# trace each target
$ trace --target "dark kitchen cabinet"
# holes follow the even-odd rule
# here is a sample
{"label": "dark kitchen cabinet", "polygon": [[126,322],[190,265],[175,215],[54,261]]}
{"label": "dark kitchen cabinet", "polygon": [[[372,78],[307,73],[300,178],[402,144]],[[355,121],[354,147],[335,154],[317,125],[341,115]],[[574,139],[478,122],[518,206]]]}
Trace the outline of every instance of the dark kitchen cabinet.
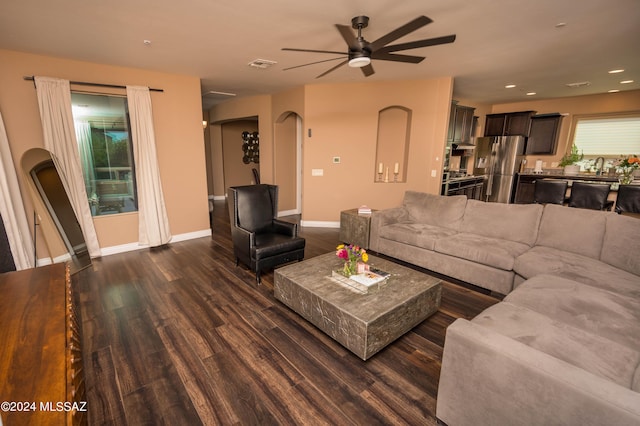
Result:
{"label": "dark kitchen cabinet", "polygon": [[441,195],[451,196],[456,195],[466,195],[468,199],[473,199],[480,200],[482,195],[484,184],[484,176],[476,176],[474,177],[453,178],[445,180],[442,184]]}
{"label": "dark kitchen cabinet", "polygon": [[483,136],[503,136],[505,123],[506,119],[506,114],[490,114],[486,116],[485,132]]}
{"label": "dark kitchen cabinet", "polygon": [[531,127],[529,137],[527,142],[526,155],[552,155],[556,153],[557,144],[562,115],[557,114],[534,115],[531,120]]}
{"label": "dark kitchen cabinet", "polygon": [[520,112],[495,114],[488,114],[486,117],[485,132],[484,136],[510,136],[519,135],[527,137],[529,135],[532,117],[535,113],[535,111],[524,111]]}
{"label": "dark kitchen cabinet", "polygon": [[458,105],[454,102],[452,104],[448,132],[448,142],[454,143],[469,142],[471,135],[473,124],[473,119],[475,108]]}

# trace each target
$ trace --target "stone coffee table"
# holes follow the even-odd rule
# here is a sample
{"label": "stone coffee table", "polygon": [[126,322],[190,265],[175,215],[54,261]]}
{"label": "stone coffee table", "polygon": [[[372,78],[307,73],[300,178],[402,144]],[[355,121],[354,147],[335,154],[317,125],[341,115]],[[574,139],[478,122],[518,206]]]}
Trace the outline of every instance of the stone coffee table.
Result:
{"label": "stone coffee table", "polygon": [[274,273],[274,290],[275,298],[283,303],[364,360],[370,357],[407,332],[438,310],[441,300],[441,284],[439,279],[374,256],[369,256],[369,265],[392,274],[377,291],[364,294],[331,277],[333,270],[339,270],[344,263],[333,252],[326,254],[276,269]]}

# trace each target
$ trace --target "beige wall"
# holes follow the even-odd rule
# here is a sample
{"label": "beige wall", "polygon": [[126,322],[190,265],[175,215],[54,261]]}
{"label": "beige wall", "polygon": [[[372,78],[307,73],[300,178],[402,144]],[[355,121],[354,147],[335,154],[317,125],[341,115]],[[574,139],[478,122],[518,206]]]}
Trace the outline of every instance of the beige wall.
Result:
{"label": "beige wall", "polygon": [[[450,77],[441,79],[328,85],[323,84],[307,86],[305,98],[305,128],[312,129],[312,136],[304,135],[304,160],[303,219],[310,221],[338,221],[340,211],[365,204],[374,209],[382,209],[399,205],[406,190],[415,190],[439,194],[441,184],[442,158],[445,144],[453,81]],[[376,166],[376,149],[379,111],[391,106],[401,106],[412,110],[412,117],[406,183],[375,183],[372,172]],[[311,169],[324,169],[324,177],[311,177]],[[333,156],[341,157],[341,164],[332,164]],[[431,176],[431,170],[435,170],[435,177]]]}
{"label": "beige wall", "polygon": [[[368,82],[349,84],[326,84],[310,85],[273,96],[270,101],[260,97],[228,101],[213,108],[209,113],[213,122],[255,115],[259,117],[261,140],[261,170],[264,182],[273,183],[274,163],[272,138],[263,144],[262,135],[272,136],[275,120],[284,113],[295,112],[303,118],[303,190],[302,220],[308,222],[338,222],[340,211],[365,204],[375,209],[381,209],[398,205],[407,189],[436,193],[440,192],[442,163],[453,82],[451,77],[441,79],[392,82]],[[374,175],[379,111],[390,106],[401,106],[412,110],[410,147],[406,183],[374,183]],[[312,169],[322,169],[324,176],[311,176]],[[332,157],[340,157],[341,163],[334,165]],[[433,169],[436,176],[430,176]]]}
{"label": "beige wall", "polygon": [[[140,85],[163,89],[163,93],[151,92],[158,159],[166,206],[172,234],[177,235],[209,229],[208,219],[207,190],[200,85],[198,77],[162,73],[131,68],[120,67],[0,50],[0,111],[2,112],[15,165],[20,171],[20,159],[27,150],[44,146],[35,89],[32,82],[22,80],[24,76],[39,75],[73,80],[122,85]],[[94,218],[101,248],[137,242],[137,212]],[[33,206],[24,181],[25,176],[18,177],[30,222]],[[38,245],[39,258],[48,250],[41,241]],[[83,87],[83,90],[99,90],[91,87]],[[124,94],[123,89],[116,93]]]}

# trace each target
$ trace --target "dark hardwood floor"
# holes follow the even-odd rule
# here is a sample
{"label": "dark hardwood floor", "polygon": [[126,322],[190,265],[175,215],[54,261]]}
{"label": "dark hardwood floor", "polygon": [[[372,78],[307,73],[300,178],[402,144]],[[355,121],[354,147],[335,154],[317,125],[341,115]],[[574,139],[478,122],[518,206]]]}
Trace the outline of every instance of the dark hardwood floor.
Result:
{"label": "dark hardwood floor", "polygon": [[[446,282],[443,287],[442,307],[437,313],[366,362],[361,360],[273,298],[273,272],[264,273],[261,286],[256,284],[254,275],[242,266],[236,267],[233,259],[227,210],[224,202],[215,202],[212,237],[180,242],[161,248],[114,255],[93,261],[92,265],[74,275],[83,321],[83,345],[90,424],[137,425],[141,424],[198,425],[226,425],[311,424],[316,425],[435,424],[435,403],[446,327],[459,317],[470,318],[499,300],[469,288]],[[338,229],[302,228],[301,233],[307,240],[305,258],[333,251],[338,241]]]}

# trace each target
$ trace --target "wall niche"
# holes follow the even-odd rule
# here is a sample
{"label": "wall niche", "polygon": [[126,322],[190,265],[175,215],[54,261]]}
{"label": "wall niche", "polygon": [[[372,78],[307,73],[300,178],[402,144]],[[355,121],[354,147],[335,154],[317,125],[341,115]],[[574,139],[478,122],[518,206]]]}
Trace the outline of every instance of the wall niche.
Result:
{"label": "wall niche", "polygon": [[379,111],[378,116],[378,126],[376,152],[375,173],[374,181],[383,183],[406,182],[409,148],[412,111],[406,107],[398,106],[390,106]]}

